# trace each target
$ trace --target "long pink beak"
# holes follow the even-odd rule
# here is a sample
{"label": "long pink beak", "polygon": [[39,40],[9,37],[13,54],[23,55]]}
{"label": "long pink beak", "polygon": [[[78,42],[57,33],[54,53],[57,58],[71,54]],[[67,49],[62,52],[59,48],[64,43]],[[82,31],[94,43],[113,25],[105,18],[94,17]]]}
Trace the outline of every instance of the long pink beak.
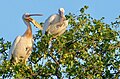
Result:
{"label": "long pink beak", "polygon": [[43,14],[29,14],[29,16],[43,16]]}
{"label": "long pink beak", "polygon": [[[41,30],[43,30],[43,27],[36,21],[32,18],[31,17],[32,21],[31,19],[32,24],[35,24],[33,25]],[[30,14],[27,16],[44,16],[41,14]]]}

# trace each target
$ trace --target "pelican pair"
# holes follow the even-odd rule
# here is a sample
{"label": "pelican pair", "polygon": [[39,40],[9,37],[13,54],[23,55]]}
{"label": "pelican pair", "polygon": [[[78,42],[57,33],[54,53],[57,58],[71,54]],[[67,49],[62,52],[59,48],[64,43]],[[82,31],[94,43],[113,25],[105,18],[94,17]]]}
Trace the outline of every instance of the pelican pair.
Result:
{"label": "pelican pair", "polygon": [[57,38],[55,37],[59,36],[64,33],[68,25],[68,19],[67,21],[64,14],[65,10],[62,8],[61,7],[58,11],[59,14],[54,14],[47,18],[47,20],[45,20],[45,22],[42,28],[41,25],[36,21],[29,16],[42,16],[42,14],[24,14],[23,16],[23,20],[26,25],[27,25],[27,29],[23,35],[21,36],[17,36],[12,45],[9,52],[9,61],[11,58],[14,64],[15,62],[15,64],[21,61],[25,63],[26,65],[26,62],[28,59],[32,51],[33,40],[32,37],[32,30],[30,22],[35,26],[41,30],[42,30],[42,34],[44,35],[46,31],[49,35],[50,34],[54,36],[53,38]]}

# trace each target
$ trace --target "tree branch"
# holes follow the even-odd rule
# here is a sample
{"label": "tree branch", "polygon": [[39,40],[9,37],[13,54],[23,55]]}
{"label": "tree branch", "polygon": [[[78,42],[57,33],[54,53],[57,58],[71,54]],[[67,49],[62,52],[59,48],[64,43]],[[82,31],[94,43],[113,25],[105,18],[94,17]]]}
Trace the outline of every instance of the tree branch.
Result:
{"label": "tree branch", "polygon": [[49,55],[59,67],[59,62],[57,61],[55,57],[54,58],[52,52],[50,52]]}

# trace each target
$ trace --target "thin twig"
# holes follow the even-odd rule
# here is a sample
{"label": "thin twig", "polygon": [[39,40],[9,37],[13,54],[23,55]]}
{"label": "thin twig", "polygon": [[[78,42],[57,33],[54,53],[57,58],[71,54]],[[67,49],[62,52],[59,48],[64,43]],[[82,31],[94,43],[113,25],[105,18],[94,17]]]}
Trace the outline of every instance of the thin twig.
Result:
{"label": "thin twig", "polygon": [[58,66],[59,64],[59,63],[55,58],[55,56],[54,58],[52,52],[50,52],[49,56],[55,61]]}

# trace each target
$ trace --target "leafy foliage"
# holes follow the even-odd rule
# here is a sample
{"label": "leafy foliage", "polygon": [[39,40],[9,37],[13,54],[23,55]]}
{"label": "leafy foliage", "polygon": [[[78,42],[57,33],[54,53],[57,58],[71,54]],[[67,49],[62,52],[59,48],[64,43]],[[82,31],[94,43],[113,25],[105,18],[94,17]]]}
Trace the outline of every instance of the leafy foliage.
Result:
{"label": "leafy foliage", "polygon": [[33,51],[31,55],[27,64],[28,65],[24,65],[21,63],[17,65],[13,65],[13,64],[6,60],[6,58],[8,55],[8,49],[10,46],[10,42],[4,42],[3,38],[0,39],[0,53],[1,57],[0,62],[1,62],[0,69],[0,76],[3,78],[12,78],[10,77],[19,78],[29,78],[33,79],[46,78],[52,78],[50,79],[59,78],[57,79],[63,78],[67,78],[71,79],[72,78],[79,79],[83,79],[88,78],[86,79],[91,79],[104,78],[102,79],[109,78],[115,78],[117,79],[119,77],[120,69],[120,42],[120,38],[119,31],[114,30],[111,28],[117,25],[118,27],[120,23],[119,19],[115,22],[110,23],[112,24],[107,24],[102,21],[104,21],[104,17],[98,20],[91,17],[90,14],[86,14],[85,11],[88,7],[89,6],[84,6],[80,11],[80,15],[77,15],[70,13],[65,17],[70,20],[69,21],[69,27],[67,31],[62,35],[54,39],[53,39],[50,44],[51,35],[45,35],[41,37],[42,33],[43,32],[39,31],[34,36],[35,43],[34,44]]}

